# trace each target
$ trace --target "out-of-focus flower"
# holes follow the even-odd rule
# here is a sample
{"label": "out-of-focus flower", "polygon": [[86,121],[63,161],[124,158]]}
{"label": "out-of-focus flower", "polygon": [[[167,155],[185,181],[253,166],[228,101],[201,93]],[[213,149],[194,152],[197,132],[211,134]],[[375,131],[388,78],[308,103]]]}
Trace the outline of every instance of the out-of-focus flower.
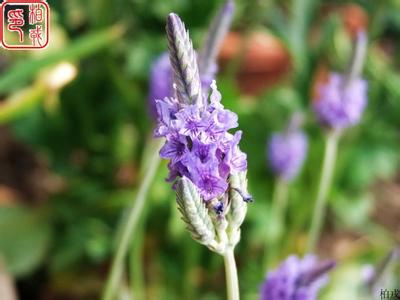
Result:
{"label": "out-of-focus flower", "polygon": [[307,137],[303,132],[299,130],[297,125],[295,126],[290,126],[285,132],[273,134],[269,142],[268,149],[268,157],[272,168],[275,175],[285,181],[291,181],[297,176],[302,166],[306,156],[308,145]]}
{"label": "out-of-focus flower", "polygon": [[353,37],[357,36],[358,32],[367,30],[368,24],[368,15],[365,9],[361,6],[357,4],[353,3],[349,3],[342,6],[340,10],[340,14],[346,29]]}
{"label": "out-of-focus flower", "polygon": [[367,103],[367,82],[360,77],[367,50],[367,38],[365,32],[358,32],[353,54],[348,72],[343,75],[333,72],[329,74],[326,81],[318,85],[316,91],[313,101],[313,108],[318,120],[322,125],[331,129],[340,130],[359,123]]}
{"label": "out-of-focus flower", "polygon": [[327,83],[320,84],[317,90],[317,96],[313,103],[314,110],[320,123],[324,126],[335,129],[343,129],[356,124],[360,121],[362,115],[367,103],[367,82],[359,77],[348,82],[346,77],[337,73],[330,73]]}
{"label": "out-of-focus flower", "polygon": [[150,113],[155,117],[157,116],[157,113],[155,101],[157,99],[163,99],[166,97],[173,97],[172,78],[173,74],[172,69],[170,64],[168,52],[165,52],[158,57],[153,63],[151,67],[150,81],[149,102]]}
{"label": "out-of-focus flower", "polygon": [[306,255],[303,259],[293,256],[288,257],[276,270],[269,272],[265,281],[261,286],[260,295],[260,300],[313,300],[317,299],[319,290],[327,284],[328,280],[327,272],[331,270],[336,264],[332,261],[319,262],[314,255]]}

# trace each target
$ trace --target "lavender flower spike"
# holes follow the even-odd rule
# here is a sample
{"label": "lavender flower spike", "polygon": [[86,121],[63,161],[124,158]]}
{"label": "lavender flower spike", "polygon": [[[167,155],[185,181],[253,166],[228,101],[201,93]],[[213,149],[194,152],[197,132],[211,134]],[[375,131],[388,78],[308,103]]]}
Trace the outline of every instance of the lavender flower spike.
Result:
{"label": "lavender flower spike", "polygon": [[247,210],[247,201],[251,199],[247,192],[246,172],[247,168],[247,157],[239,148],[242,132],[238,131],[232,134],[228,131],[238,126],[238,118],[236,114],[224,108],[221,102],[222,97],[217,88],[216,82],[212,81],[210,87],[212,91],[210,95],[201,92],[201,84],[192,44],[182,22],[176,14],[170,14],[167,21],[167,31],[170,53],[170,58],[174,73],[174,84],[177,98],[171,97],[156,101],[158,121],[155,131],[155,137],[165,137],[166,141],[160,152],[161,157],[169,160],[169,174],[168,181],[173,181],[176,189],[178,207],[193,239],[224,257],[227,285],[227,295],[229,300],[239,300],[239,287],[233,249],[240,240],[240,228]]}
{"label": "lavender flower spike", "polygon": [[[244,219],[247,207],[247,201],[251,200],[251,196],[247,192],[247,182],[246,178],[247,162],[246,154],[240,151],[239,144],[242,133],[238,131],[232,134],[228,131],[238,126],[238,119],[236,114],[224,108],[221,102],[221,95],[214,80],[210,86],[212,91],[210,95],[199,94],[200,100],[195,102],[189,101],[191,96],[185,92],[193,88],[184,89],[176,86],[187,85],[193,87],[200,87],[200,79],[193,70],[197,70],[192,61],[186,62],[193,50],[186,47],[192,44],[187,35],[183,24],[175,14],[171,14],[168,18],[167,32],[169,37],[170,58],[174,67],[175,83],[178,98],[166,98],[156,101],[158,116],[158,122],[155,132],[155,137],[165,137],[166,142],[160,151],[160,157],[169,160],[169,174],[168,181],[175,182],[177,193],[178,204],[188,228],[195,240],[207,246],[213,251],[223,254],[229,248],[233,248],[240,240],[240,226]],[[205,232],[206,224],[210,224],[208,217],[213,220],[213,230]],[[202,213],[207,210],[207,214]]]}
{"label": "lavender flower spike", "polygon": [[180,18],[176,14],[172,13],[168,17],[166,27],[171,64],[174,71],[174,81],[178,99],[183,103],[188,104],[195,104],[199,105],[202,104],[202,99],[201,86],[197,62],[195,52],[191,41],[184,25]]}
{"label": "lavender flower spike", "polygon": [[218,52],[221,46],[222,42],[228,31],[230,27],[233,18],[235,6],[233,0],[227,0],[214,19],[208,31],[205,41],[201,50],[200,50],[198,59],[199,63],[200,77],[202,81],[203,87],[208,88],[215,77],[215,73],[217,72],[218,68],[217,64],[216,64]]}
{"label": "lavender flower spike", "polygon": [[317,95],[313,102],[313,107],[319,121],[324,126],[333,129],[340,130],[357,124],[360,120],[367,103],[367,82],[359,77],[365,57],[367,46],[367,39],[364,32],[360,32],[358,36],[351,64],[348,72],[344,75],[336,73],[331,73],[327,82],[318,86]]}
{"label": "lavender flower spike", "polygon": [[327,272],[334,268],[335,264],[333,261],[318,262],[317,258],[313,255],[306,255],[303,259],[293,256],[288,257],[276,270],[269,272],[265,281],[261,287],[260,294],[260,300],[316,300],[320,289],[325,286],[328,281]]}
{"label": "lavender flower spike", "polygon": [[299,126],[296,115],[292,119],[291,123],[286,131],[282,133],[276,133],[272,135],[268,147],[268,155],[271,166],[275,174],[281,179],[288,182],[294,179],[300,171],[307,153],[308,143],[306,135],[298,128]]}

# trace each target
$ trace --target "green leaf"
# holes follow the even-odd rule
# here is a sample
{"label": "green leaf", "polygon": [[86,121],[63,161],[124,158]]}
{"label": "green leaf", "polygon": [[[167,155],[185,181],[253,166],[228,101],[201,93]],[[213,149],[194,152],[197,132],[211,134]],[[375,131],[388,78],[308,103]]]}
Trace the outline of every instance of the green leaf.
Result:
{"label": "green leaf", "polygon": [[370,184],[375,180],[380,179],[388,179],[395,175],[399,162],[398,155],[395,150],[387,147],[379,146],[371,147],[361,147],[348,156],[347,166],[344,170],[345,177],[349,183],[356,187],[365,187]]}
{"label": "green leaf", "polygon": [[332,206],[334,210],[336,215],[340,221],[340,223],[350,227],[356,228],[365,225],[369,220],[369,216],[372,209],[373,201],[373,197],[369,194],[364,194],[360,195],[355,195],[350,196],[346,195],[340,195],[335,197],[335,201],[332,201]]}
{"label": "green leaf", "polygon": [[28,274],[36,268],[41,263],[44,258],[50,242],[51,232],[49,224],[35,211],[31,211],[21,207],[4,207],[0,209],[0,254],[4,260],[7,269],[13,276],[20,276]]}
{"label": "green leaf", "polygon": [[28,112],[34,108],[44,97],[46,93],[46,89],[44,85],[37,84],[25,89],[18,92],[13,95],[0,106],[0,124],[3,124],[22,116],[24,113]]}
{"label": "green leaf", "polygon": [[5,93],[10,91],[18,84],[26,83],[30,80],[42,69],[50,66],[62,61],[81,59],[101,49],[105,48],[111,44],[122,35],[123,31],[120,26],[115,26],[110,29],[92,33],[85,35],[73,42],[64,49],[63,50],[50,53],[43,57],[39,58],[26,59],[16,64],[7,71],[4,75],[0,77],[0,93]]}

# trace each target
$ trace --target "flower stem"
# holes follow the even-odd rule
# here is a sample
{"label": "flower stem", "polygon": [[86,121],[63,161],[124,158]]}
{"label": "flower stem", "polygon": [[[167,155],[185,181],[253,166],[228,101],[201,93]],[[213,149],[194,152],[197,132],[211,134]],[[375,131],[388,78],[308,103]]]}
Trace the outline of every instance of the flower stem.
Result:
{"label": "flower stem", "polygon": [[314,252],[316,245],[322,230],[323,225],[323,221],[325,218],[325,211],[327,202],[327,198],[331,183],[334,170],[335,160],[336,162],[337,147],[339,136],[339,132],[330,132],[326,137],[325,151],[319,187],[316,200],[315,205],[311,226],[309,234],[308,247],[308,252],[310,253]]}
{"label": "flower stem", "polygon": [[162,139],[160,143],[158,140],[156,145],[153,145],[153,149],[149,158],[149,162],[147,166],[144,166],[145,174],[139,188],[135,201],[129,209],[127,213],[127,217],[123,225],[120,237],[112,263],[111,270],[108,276],[104,291],[103,290],[102,300],[111,300],[115,298],[115,293],[118,283],[121,279],[124,267],[124,262],[135,230],[144,206],[145,200],[150,187],[159,165],[160,161],[159,155],[158,153],[163,141]]}
{"label": "flower stem", "polygon": [[228,300],[238,300],[240,299],[239,292],[239,286],[237,272],[236,264],[234,256],[234,253],[232,248],[228,248],[226,252],[223,257],[224,257],[225,271],[226,275],[227,297]]}
{"label": "flower stem", "polygon": [[142,221],[146,218],[146,208],[142,213],[142,217],[135,231],[135,240],[131,247],[128,259],[129,261],[129,279],[131,292],[135,299],[146,299],[145,292],[144,276],[143,271],[144,270],[143,263],[143,247],[145,226],[145,222]]}

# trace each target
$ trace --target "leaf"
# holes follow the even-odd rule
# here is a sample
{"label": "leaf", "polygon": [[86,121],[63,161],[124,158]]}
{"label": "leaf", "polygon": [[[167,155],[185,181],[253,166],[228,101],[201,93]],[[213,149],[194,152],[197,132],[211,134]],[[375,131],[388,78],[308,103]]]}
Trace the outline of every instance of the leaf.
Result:
{"label": "leaf", "polygon": [[21,116],[25,113],[31,110],[43,99],[46,92],[46,87],[40,84],[36,84],[31,87],[26,88],[14,94],[7,100],[1,103],[0,108],[0,124],[3,124],[13,120]]}
{"label": "leaf", "polygon": [[208,214],[208,211],[195,186],[190,180],[184,177],[178,181],[176,192],[179,209],[182,214],[182,218],[187,225],[187,228],[195,240],[204,245],[209,245],[215,238],[215,230],[211,218]]}
{"label": "leaf", "polygon": [[243,222],[246,215],[247,209],[247,205],[242,196],[238,191],[242,191],[242,193],[247,194],[247,183],[246,172],[242,172],[238,173],[230,175],[230,201],[231,205],[229,215],[229,223],[234,230],[238,230]]}
{"label": "leaf", "polygon": [[28,274],[36,268],[41,263],[44,258],[50,242],[51,234],[51,230],[49,224],[35,211],[31,211],[21,207],[2,207],[0,211],[0,254],[4,260],[7,269],[13,276],[20,276]]}
{"label": "leaf", "polygon": [[348,195],[344,194],[336,196],[334,201],[332,201],[331,204],[341,224],[354,228],[359,228],[369,222],[369,218],[372,208],[373,201],[372,196],[368,194],[354,195]]}
{"label": "leaf", "polygon": [[50,53],[44,57],[36,59],[26,59],[16,64],[7,71],[4,75],[0,77],[0,93],[6,93],[13,89],[17,84],[26,83],[36,75],[42,69],[63,61],[81,59],[101,49],[105,48],[111,44],[122,35],[123,31],[120,26],[115,26],[110,29],[96,32],[85,35],[70,44],[63,50]]}
{"label": "leaf", "polygon": [[391,148],[383,146],[377,146],[373,147],[369,146],[370,147],[361,147],[352,153],[352,154],[349,158],[347,166],[344,170],[344,173],[346,180],[354,186],[362,188],[367,186],[377,179],[388,179],[395,175],[399,161],[397,152]]}

